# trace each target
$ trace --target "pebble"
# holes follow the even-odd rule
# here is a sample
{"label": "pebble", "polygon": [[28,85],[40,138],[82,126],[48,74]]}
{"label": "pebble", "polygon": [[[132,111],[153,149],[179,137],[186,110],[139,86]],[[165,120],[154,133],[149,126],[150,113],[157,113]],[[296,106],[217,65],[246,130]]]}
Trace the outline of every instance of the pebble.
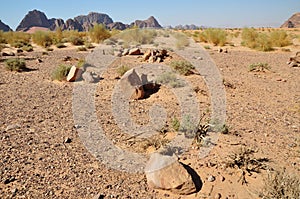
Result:
{"label": "pebble", "polygon": [[210,182],[211,182],[215,181],[215,177],[211,175],[212,176],[209,176],[207,180]]}
{"label": "pebble", "polygon": [[72,142],[71,138],[67,137],[64,141],[66,143],[71,143]]}
{"label": "pebble", "polygon": [[226,179],[222,176],[219,177],[221,182],[222,182]]}
{"label": "pebble", "polygon": [[216,193],[218,194],[215,194],[214,199],[220,199],[221,198],[221,194],[220,193]]}
{"label": "pebble", "polygon": [[12,124],[7,126],[5,131],[7,131],[20,128],[21,127],[20,124]]}

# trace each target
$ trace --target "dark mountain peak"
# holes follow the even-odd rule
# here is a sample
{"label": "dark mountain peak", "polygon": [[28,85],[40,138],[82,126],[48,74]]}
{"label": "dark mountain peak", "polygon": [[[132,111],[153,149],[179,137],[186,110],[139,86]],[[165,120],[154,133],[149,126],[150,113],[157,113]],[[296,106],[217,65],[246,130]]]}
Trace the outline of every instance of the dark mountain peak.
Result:
{"label": "dark mountain peak", "polygon": [[0,30],[5,32],[12,31],[12,29],[7,25],[0,20]]}
{"label": "dark mountain peak", "polygon": [[140,28],[162,28],[162,27],[158,22],[153,16],[150,16],[148,19],[144,20],[137,20],[130,25],[132,26],[136,26]]}
{"label": "dark mountain peak", "polygon": [[36,10],[29,11],[28,13],[23,19],[20,23],[16,30],[19,31],[25,31],[32,27],[36,26],[39,27],[44,27],[48,28],[50,25],[48,20],[45,14],[42,12],[35,9]]}

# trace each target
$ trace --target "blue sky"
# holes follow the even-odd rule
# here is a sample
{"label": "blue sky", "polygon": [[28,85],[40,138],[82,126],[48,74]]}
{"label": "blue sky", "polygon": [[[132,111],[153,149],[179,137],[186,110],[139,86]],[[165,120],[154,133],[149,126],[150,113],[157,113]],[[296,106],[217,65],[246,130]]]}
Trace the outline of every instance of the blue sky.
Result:
{"label": "blue sky", "polygon": [[14,30],[26,14],[31,10],[36,9],[45,13],[48,18],[61,18],[65,20],[69,18],[73,18],[81,14],[87,14],[92,11],[108,14],[114,21],[120,21],[124,23],[130,23],[137,19],[145,19],[152,15],[156,17],[161,25],[165,26],[170,25],[174,26],[180,24],[191,24],[215,27],[248,27],[252,26],[257,27],[265,26],[278,27],[293,14],[300,11],[300,0],[149,0],[145,1],[139,0],[65,0],[0,0],[1,4],[0,11],[0,20],[7,24]]}

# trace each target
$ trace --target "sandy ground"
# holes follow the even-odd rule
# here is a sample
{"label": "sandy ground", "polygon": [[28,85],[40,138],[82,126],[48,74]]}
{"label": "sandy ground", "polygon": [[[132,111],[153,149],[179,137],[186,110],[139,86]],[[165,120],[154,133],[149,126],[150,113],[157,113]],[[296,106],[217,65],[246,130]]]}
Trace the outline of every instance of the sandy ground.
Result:
{"label": "sandy ground", "polygon": [[[236,47],[229,48],[229,53],[217,53],[217,47],[212,47],[208,52],[220,70],[225,83],[226,93],[227,115],[226,124],[229,128],[229,133],[220,135],[218,143],[206,158],[199,158],[197,149],[193,148],[187,153],[181,157],[181,161],[194,169],[200,175],[203,185],[201,190],[197,193],[186,196],[175,195],[167,191],[152,190],[148,188],[145,176],[141,174],[131,174],[107,168],[86,150],[79,137],[73,122],[72,109],[72,95],[73,83],[63,82],[55,82],[51,80],[51,73],[58,64],[76,64],[78,59],[84,58],[89,52],[78,52],[74,49],[55,50],[47,55],[37,51],[25,53],[26,63],[32,71],[19,73],[4,70],[4,61],[5,57],[1,57],[0,68],[0,150],[0,198],[93,198],[98,195],[98,198],[214,198],[220,194],[222,198],[258,198],[258,194],[262,188],[267,171],[263,170],[259,173],[246,174],[244,185],[240,180],[241,170],[226,167],[227,156],[242,147],[249,147],[255,150],[254,157],[270,159],[266,164],[270,168],[279,170],[285,167],[287,171],[300,177],[300,74],[300,69],[287,67],[286,62],[292,53],[279,51],[264,53]],[[111,120],[111,114],[107,108],[110,92],[108,85],[113,84],[117,81],[115,68],[117,64],[104,74],[98,88],[99,95],[96,99],[98,117],[104,125],[107,135],[113,137],[109,132],[116,132],[118,127],[106,121]],[[146,109],[154,100],[159,100],[167,106],[173,95],[166,88],[162,89],[147,99],[133,102],[131,115],[136,116],[139,109]],[[203,103],[203,108],[209,107],[209,99],[205,85],[199,76],[192,76],[188,79],[203,90],[197,96]],[[137,141],[131,145],[119,141],[119,145],[128,149],[146,153],[152,150],[151,144]],[[265,72],[249,72],[249,65],[258,62],[268,63],[271,69]],[[142,124],[146,120],[147,111],[142,116],[135,119]],[[72,60],[68,62],[63,61],[64,56],[71,56]],[[211,176],[216,177],[212,183],[207,179]],[[101,88],[106,88],[107,93],[101,93]],[[37,58],[42,59],[41,63],[37,63]],[[165,138],[165,134],[158,138]],[[120,138],[120,133],[115,135]]]}

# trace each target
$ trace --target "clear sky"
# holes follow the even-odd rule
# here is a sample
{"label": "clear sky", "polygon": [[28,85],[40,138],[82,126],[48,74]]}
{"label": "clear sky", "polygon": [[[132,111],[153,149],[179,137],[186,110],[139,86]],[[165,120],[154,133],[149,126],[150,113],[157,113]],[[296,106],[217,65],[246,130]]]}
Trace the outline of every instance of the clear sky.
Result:
{"label": "clear sky", "polygon": [[114,21],[120,21],[124,23],[130,23],[137,19],[146,19],[152,15],[157,19],[162,26],[172,25],[173,26],[180,24],[193,24],[201,26],[220,27],[261,27],[263,26],[278,27],[293,14],[300,11],[300,0],[0,0],[1,4],[0,11],[0,20],[7,24],[14,30],[26,14],[31,10],[36,9],[45,13],[48,18],[61,18],[65,20],[83,14],[87,14],[92,11],[108,14]]}

